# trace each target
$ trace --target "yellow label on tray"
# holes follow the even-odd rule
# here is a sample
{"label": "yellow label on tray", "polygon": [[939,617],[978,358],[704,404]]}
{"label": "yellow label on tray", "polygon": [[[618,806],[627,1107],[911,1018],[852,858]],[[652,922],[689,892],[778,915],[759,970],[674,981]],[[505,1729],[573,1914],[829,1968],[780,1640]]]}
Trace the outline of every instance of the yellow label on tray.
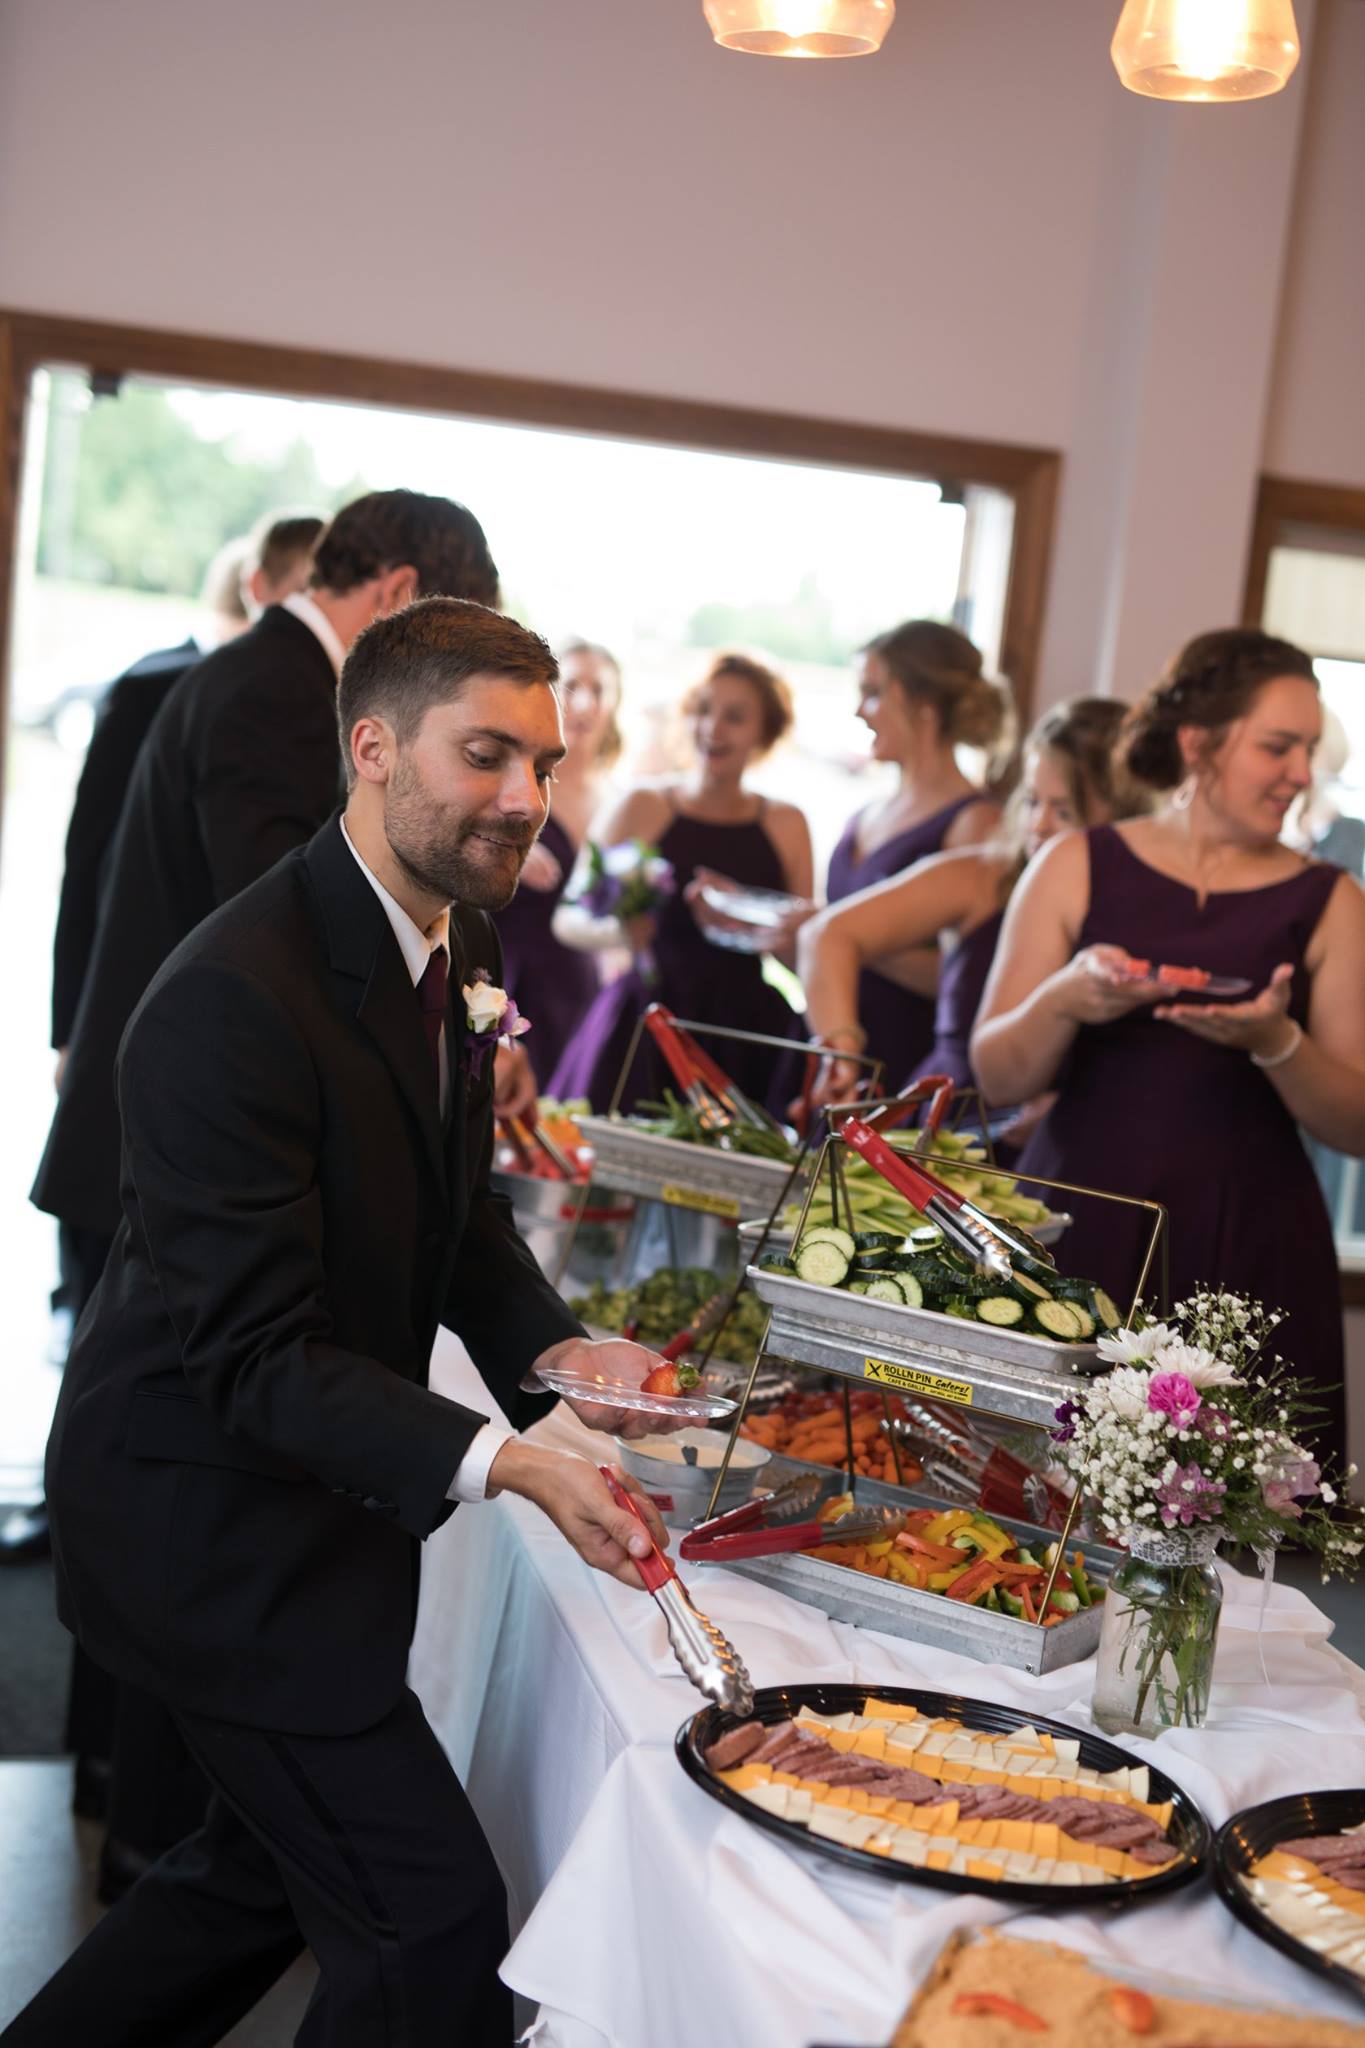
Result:
{"label": "yellow label on tray", "polygon": [[972,1405],[974,1392],[972,1383],[931,1372],[865,1356],[863,1376],[866,1380],[904,1392],[966,1405]]}
{"label": "yellow label on tray", "polygon": [[741,1217],[741,1206],[737,1198],[687,1187],[679,1184],[664,1183],[661,1190],[662,1199],[666,1203],[736,1221]]}

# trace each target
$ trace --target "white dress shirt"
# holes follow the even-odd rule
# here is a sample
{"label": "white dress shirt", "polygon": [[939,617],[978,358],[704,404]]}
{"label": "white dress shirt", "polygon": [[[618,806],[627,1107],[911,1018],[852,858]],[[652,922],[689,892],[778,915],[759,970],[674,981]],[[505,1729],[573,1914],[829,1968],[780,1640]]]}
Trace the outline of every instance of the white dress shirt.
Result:
{"label": "white dress shirt", "polygon": [[326,652],[338,677],[346,656],[346,649],[330,620],[318,604],[304,592],[290,593],[282,601],[282,606],[311,630]]}
{"label": "white dress shirt", "polygon": [[[341,828],[346,843],[365,877],[379,899],[401,951],[415,991],[434,949],[443,947],[450,961],[449,912],[444,909],[424,932],[385,887],[357,850],[342,817]],[[485,1422],[474,1437],[447,1490],[447,1498],[460,1502],[478,1502],[486,1498],[490,1467],[502,1446],[516,1435],[504,1426]],[[450,1070],[446,1028],[443,1022],[439,1043],[440,1083],[440,1109],[444,1118],[450,1097]]]}

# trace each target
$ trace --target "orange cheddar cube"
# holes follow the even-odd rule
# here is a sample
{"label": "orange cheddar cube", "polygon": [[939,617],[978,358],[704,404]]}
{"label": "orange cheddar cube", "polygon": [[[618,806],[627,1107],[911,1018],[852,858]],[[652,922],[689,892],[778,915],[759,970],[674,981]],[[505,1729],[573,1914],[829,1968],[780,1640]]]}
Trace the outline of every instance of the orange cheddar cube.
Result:
{"label": "orange cheddar cube", "polygon": [[925,1860],[926,1867],[936,1870],[945,1871],[951,1866],[951,1855],[948,1851],[935,1850],[927,1853]]}
{"label": "orange cheddar cube", "polygon": [[1067,1843],[1055,1823],[1031,1823],[1031,1841],[1028,1845],[1035,1856],[1054,1858],[1068,1853]]}
{"label": "orange cheddar cube", "polygon": [[1150,1874],[1152,1866],[1139,1866],[1122,1851],[1115,1849],[1098,1846],[1095,1854],[1100,1868],[1110,1875],[1120,1877],[1130,1874],[1128,1868],[1130,1863]]}
{"label": "orange cheddar cube", "polygon": [[885,1757],[886,1747],[885,1731],[878,1729],[866,1729],[856,1733],[852,1753],[866,1756],[875,1760],[881,1760]]}
{"label": "orange cheddar cube", "polygon": [[1002,1849],[1029,1852],[1032,1847],[1033,1824],[1026,1821],[1005,1819],[999,1822],[998,1844]]}
{"label": "orange cheddar cube", "polygon": [[969,1860],[967,1864],[967,1873],[976,1878],[991,1881],[1000,1881],[1004,1875],[1000,1865],[990,1860]]}
{"label": "orange cheddar cube", "polygon": [[927,1823],[927,1831],[936,1835],[943,1835],[954,1833],[957,1826],[959,1810],[958,1802],[951,1801],[931,1810]]}

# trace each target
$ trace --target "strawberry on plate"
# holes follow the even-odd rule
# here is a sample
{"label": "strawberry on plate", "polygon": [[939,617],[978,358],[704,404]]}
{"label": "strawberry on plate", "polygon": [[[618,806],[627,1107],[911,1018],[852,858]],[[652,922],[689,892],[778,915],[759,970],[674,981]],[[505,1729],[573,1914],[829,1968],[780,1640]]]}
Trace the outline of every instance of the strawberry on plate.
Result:
{"label": "strawberry on plate", "polygon": [[671,1363],[662,1363],[651,1371],[641,1383],[641,1392],[675,1398],[689,1393],[699,1384],[701,1375],[694,1366]]}

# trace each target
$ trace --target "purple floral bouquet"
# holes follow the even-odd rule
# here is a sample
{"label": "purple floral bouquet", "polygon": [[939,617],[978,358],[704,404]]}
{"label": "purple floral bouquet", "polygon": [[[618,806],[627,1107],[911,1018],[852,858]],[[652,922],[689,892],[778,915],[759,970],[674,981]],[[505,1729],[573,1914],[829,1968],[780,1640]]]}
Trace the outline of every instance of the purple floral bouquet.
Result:
{"label": "purple floral bouquet", "polygon": [[[1097,1351],[1114,1369],[1089,1383],[1082,1398],[1067,1401],[1056,1411],[1058,1455],[1081,1487],[1095,1498],[1104,1530],[1122,1539],[1131,1530],[1188,1529],[1197,1524],[1217,1524],[1226,1543],[1267,1555],[1287,1535],[1320,1556],[1324,1575],[1354,1572],[1365,1545],[1365,1513],[1347,1504],[1296,1433],[1313,1415],[1312,1391],[1269,1346],[1282,1316],[1238,1295],[1204,1289],[1176,1307],[1172,1322],[1150,1322],[1100,1338]],[[1354,1465],[1338,1481],[1355,1476]]]}
{"label": "purple floral bouquet", "polygon": [[[656,848],[637,838],[606,847],[591,839],[586,846],[586,873],[569,900],[578,903],[594,917],[612,917],[623,925],[640,916],[655,912],[676,890],[673,866]],[[647,950],[636,956],[636,967],[648,986],[658,978],[652,957]]]}

